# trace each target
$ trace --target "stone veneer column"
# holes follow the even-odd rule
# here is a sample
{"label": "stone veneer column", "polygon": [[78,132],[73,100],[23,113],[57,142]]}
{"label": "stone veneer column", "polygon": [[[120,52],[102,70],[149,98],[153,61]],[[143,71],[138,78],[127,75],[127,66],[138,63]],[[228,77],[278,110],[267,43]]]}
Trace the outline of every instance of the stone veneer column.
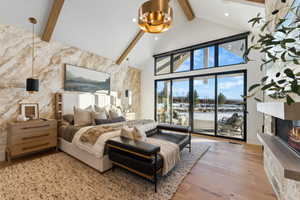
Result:
{"label": "stone veneer column", "polygon": [[276,159],[276,158],[273,157],[268,148],[264,148],[264,167],[267,174],[268,178],[274,189],[276,193],[279,200],[299,200],[300,198],[300,182],[285,178],[284,177],[283,171],[284,171],[281,166]]}

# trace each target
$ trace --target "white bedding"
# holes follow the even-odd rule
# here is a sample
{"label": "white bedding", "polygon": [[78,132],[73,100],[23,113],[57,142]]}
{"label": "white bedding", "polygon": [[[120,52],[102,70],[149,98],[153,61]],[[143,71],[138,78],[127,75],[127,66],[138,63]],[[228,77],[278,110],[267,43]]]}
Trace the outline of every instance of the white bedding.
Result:
{"label": "white bedding", "polygon": [[98,158],[102,158],[104,155],[105,145],[106,141],[114,137],[120,136],[121,134],[121,130],[117,130],[112,132],[110,132],[103,134],[100,136],[99,137],[94,145],[88,144],[90,143],[85,143],[80,140],[82,134],[84,133],[91,128],[95,127],[93,126],[87,126],[89,127],[84,127],[79,130],[76,132],[72,141],[73,144],[77,146],[77,147],[90,153],[94,155]]}

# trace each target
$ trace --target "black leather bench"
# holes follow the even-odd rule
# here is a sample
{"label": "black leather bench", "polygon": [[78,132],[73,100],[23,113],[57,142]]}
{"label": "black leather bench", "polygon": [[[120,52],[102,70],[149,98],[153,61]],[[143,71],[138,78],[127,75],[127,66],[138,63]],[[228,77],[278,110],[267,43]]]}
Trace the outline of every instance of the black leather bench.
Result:
{"label": "black leather bench", "polygon": [[[113,168],[117,166],[124,168],[132,172],[150,180],[155,184],[155,193],[157,190],[157,175],[161,172],[163,165],[163,158],[159,155],[160,147],[141,141],[129,139],[124,137],[117,137],[107,141],[108,153],[109,157],[113,164]],[[191,133],[188,127],[181,127],[170,125],[160,124],[156,128],[146,132],[147,137],[150,137],[169,141],[179,145],[180,150],[182,150],[188,146],[191,152]],[[189,134],[185,134],[187,135],[175,133],[178,132],[184,132]]]}

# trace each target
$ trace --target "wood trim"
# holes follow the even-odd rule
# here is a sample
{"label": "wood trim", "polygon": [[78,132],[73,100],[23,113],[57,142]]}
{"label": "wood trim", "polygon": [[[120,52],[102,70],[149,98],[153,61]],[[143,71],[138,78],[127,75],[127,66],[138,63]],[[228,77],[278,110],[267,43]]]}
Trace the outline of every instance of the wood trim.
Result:
{"label": "wood trim", "polygon": [[65,1],[66,0],[54,0],[52,8],[50,13],[49,16],[46,27],[45,28],[42,38],[42,40],[48,42],[50,41],[56,25],[58,19],[62,8]]}
{"label": "wood trim", "polygon": [[195,15],[190,3],[189,0],[178,0],[178,2],[180,5],[188,20],[191,21],[195,18]]}
{"label": "wood trim", "polygon": [[255,3],[265,4],[265,0],[245,0],[247,1]]}
{"label": "wood trim", "polygon": [[136,45],[140,39],[141,39],[145,32],[141,30],[140,30],[134,38],[130,43],[123,53],[121,55],[116,62],[116,64],[120,65],[125,59],[131,51]]}

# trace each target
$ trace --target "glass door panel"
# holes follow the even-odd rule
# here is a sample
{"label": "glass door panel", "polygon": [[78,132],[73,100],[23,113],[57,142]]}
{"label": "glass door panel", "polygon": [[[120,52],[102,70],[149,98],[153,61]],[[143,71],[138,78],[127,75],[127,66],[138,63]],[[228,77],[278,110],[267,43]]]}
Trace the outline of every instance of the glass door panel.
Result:
{"label": "glass door panel", "polygon": [[189,124],[189,79],[177,79],[172,81],[172,124],[174,124],[184,126],[188,126]]}
{"label": "glass door panel", "polygon": [[218,90],[217,95],[217,135],[220,136],[227,137],[231,138],[244,139],[244,120],[245,118],[244,113],[245,103],[242,97],[244,94],[244,76],[243,72],[238,74],[222,75],[217,76],[217,84]]}
{"label": "glass door panel", "polygon": [[194,86],[193,100],[194,102],[193,121],[194,131],[199,133],[211,135],[215,135],[215,76],[210,76],[206,77],[196,77],[193,82]]}
{"label": "glass door panel", "polygon": [[171,81],[169,80],[165,81],[157,81],[156,86],[156,103],[157,101],[156,108],[156,119],[158,123],[171,123]]}

